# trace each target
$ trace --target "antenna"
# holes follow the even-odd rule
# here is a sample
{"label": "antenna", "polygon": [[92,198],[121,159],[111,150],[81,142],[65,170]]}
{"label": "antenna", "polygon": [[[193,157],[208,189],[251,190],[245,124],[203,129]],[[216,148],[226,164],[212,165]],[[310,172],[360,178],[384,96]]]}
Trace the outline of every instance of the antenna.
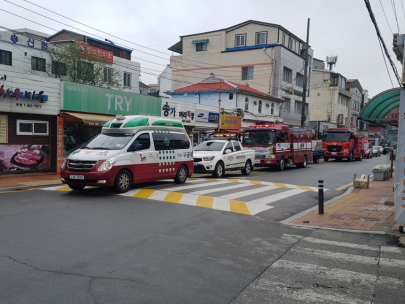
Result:
{"label": "antenna", "polygon": [[338,56],[327,56],[326,59],[326,61],[329,66],[329,71],[331,71],[333,66],[337,64],[336,63],[338,58]]}

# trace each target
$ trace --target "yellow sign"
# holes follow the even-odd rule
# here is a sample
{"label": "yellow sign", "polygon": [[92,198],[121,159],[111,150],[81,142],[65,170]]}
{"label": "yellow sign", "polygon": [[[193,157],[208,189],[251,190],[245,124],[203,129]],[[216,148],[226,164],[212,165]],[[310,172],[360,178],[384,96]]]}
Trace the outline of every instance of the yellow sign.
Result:
{"label": "yellow sign", "polygon": [[8,116],[6,115],[0,115],[0,143],[8,143]]}
{"label": "yellow sign", "polygon": [[241,117],[237,116],[223,115],[221,115],[221,129],[226,129],[237,130],[241,129]]}

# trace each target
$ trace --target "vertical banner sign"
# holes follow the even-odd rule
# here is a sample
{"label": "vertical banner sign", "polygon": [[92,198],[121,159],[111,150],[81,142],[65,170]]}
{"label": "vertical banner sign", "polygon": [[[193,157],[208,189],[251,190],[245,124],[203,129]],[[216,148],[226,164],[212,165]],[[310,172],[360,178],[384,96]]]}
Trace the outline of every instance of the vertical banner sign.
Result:
{"label": "vertical banner sign", "polygon": [[63,129],[64,122],[64,118],[60,116],[58,116],[57,119],[57,172],[60,172],[63,163],[64,149],[64,127]]}
{"label": "vertical banner sign", "polygon": [[8,116],[6,115],[0,115],[0,143],[8,143]]}
{"label": "vertical banner sign", "polygon": [[405,133],[405,90],[401,90],[400,99],[399,119],[398,120],[398,135],[397,142],[397,150],[395,170],[395,221],[401,223],[405,223],[405,136],[401,136]]}

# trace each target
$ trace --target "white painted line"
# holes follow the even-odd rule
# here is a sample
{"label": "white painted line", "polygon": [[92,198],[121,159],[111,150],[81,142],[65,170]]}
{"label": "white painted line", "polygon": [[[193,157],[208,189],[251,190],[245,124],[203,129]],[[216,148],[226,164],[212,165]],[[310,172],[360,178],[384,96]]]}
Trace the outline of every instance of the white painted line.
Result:
{"label": "white painted line", "polygon": [[307,192],[307,190],[303,190],[298,188],[296,189],[294,189],[283,192],[266,197],[249,201],[249,203],[252,203],[264,205],[275,202],[279,200],[287,198],[304,192]]}
{"label": "white painted line", "polygon": [[269,209],[274,208],[273,206],[261,205],[257,204],[245,203],[251,215],[255,215],[261,212],[265,211]]}
{"label": "white painted line", "polygon": [[[55,191],[56,190],[60,188],[67,187],[67,185],[60,186],[59,184],[59,186],[55,186],[51,187],[41,188],[41,190]],[[67,191],[69,191],[68,189]]]}
{"label": "white painted line", "polygon": [[392,259],[382,258],[380,260],[380,266],[385,266],[397,268],[405,268],[405,260]]}
{"label": "white painted line", "polygon": [[[220,196],[226,198],[231,199],[237,199],[237,198],[246,196],[259,193],[263,193],[263,192],[275,189],[279,187],[271,186],[266,186],[264,187],[259,187],[261,188],[255,187],[254,189],[241,191],[232,193],[230,194]],[[239,184],[239,188],[241,187]]]}
{"label": "white painted line", "polygon": [[[232,183],[233,184],[229,186],[225,186],[220,188],[214,188],[202,190],[198,190],[190,193],[196,194],[203,195],[212,193],[217,192],[228,190],[237,189],[237,188],[241,188],[241,186],[240,184],[236,184]],[[220,196],[225,198],[227,198],[224,196]]]}
{"label": "white painted line", "polygon": [[378,261],[378,258],[373,257],[369,257],[362,255],[356,255],[340,253],[336,252],[332,252],[324,250],[320,250],[305,248],[293,248],[292,251],[295,252],[300,255],[307,254],[315,256],[319,258],[333,259],[335,261],[347,262],[351,262],[370,265],[377,265]]}
{"label": "white painted line", "polygon": [[196,206],[197,201],[198,199],[198,195],[190,194],[184,194],[181,199],[179,203],[180,204],[182,204]]}
{"label": "white painted line", "polygon": [[211,185],[226,184],[230,183],[226,180],[223,180],[219,181],[212,181],[204,183],[199,183],[195,185],[187,185],[171,187],[167,188],[167,190],[177,192],[180,190],[193,189],[205,187],[209,187]]}
{"label": "white painted line", "polygon": [[343,242],[339,242],[328,240],[316,239],[311,237],[307,237],[302,240],[302,241],[309,242],[315,244],[323,244],[337,246],[348,248],[359,249],[365,250],[380,251],[380,248],[376,246],[372,246],[356,244]]}
{"label": "white painted line", "polygon": [[381,249],[382,252],[387,253],[402,253],[400,249],[396,247],[386,246],[382,246]]}
{"label": "white painted line", "polygon": [[159,190],[157,190],[149,196],[148,199],[155,200],[163,201],[168,194],[170,192]]}
{"label": "white painted line", "polygon": [[226,199],[218,197],[214,197],[213,204],[213,209],[227,211],[231,212],[230,211],[230,204],[228,199]]}

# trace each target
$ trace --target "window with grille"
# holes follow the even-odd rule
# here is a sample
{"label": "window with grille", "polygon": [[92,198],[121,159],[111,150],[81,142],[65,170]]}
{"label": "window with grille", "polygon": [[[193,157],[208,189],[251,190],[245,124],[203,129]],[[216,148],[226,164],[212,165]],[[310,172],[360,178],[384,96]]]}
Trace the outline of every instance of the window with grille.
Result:
{"label": "window with grille", "polygon": [[194,44],[196,45],[196,49],[197,53],[199,51],[207,51],[207,43],[205,42],[202,42]]}
{"label": "window with grille", "polygon": [[266,44],[267,42],[267,32],[256,32],[256,45]]}
{"label": "window with grille", "polygon": [[46,70],[46,60],[42,58],[35,57],[31,57],[31,62],[32,70],[42,71],[45,72]]}
{"label": "window with grille", "polygon": [[8,51],[2,50],[0,50],[0,64],[9,65],[11,66],[12,64],[12,53]]}
{"label": "window with grille", "polygon": [[235,47],[239,47],[246,46],[246,34],[237,34],[239,35],[235,35]]}
{"label": "window with grille", "polygon": [[52,74],[63,76],[66,76],[66,64],[64,63],[53,61],[52,62]]}

